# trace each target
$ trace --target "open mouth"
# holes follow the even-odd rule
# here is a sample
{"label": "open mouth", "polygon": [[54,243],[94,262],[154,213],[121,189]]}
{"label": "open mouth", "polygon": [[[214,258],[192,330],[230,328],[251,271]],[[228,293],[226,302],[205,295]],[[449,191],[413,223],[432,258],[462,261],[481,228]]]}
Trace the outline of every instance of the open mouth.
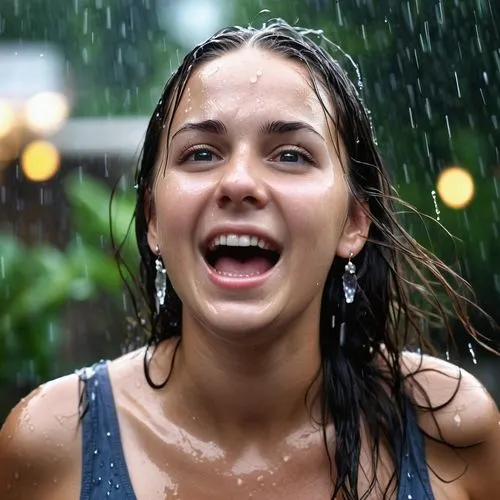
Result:
{"label": "open mouth", "polygon": [[281,251],[274,243],[266,241],[256,236],[227,234],[229,235],[220,235],[211,240],[205,249],[204,256],[206,262],[218,275],[234,278],[248,278],[261,275],[272,269],[279,262]]}

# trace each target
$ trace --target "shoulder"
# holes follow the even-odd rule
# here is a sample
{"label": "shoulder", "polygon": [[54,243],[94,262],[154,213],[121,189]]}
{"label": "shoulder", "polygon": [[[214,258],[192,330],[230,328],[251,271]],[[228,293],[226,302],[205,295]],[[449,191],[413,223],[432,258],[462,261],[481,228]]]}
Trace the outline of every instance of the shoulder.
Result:
{"label": "shoulder", "polygon": [[420,427],[427,437],[427,456],[437,477],[459,478],[471,499],[484,499],[495,498],[500,488],[500,423],[497,405],[477,378],[465,370],[449,362],[430,356],[408,353],[402,355],[402,369],[407,381],[410,396],[418,410]]}
{"label": "shoulder", "polygon": [[446,441],[455,446],[469,446],[483,441],[493,429],[498,428],[498,410],[494,401],[480,381],[472,374],[454,364],[435,357],[416,353],[404,352],[402,356],[402,370],[405,377],[409,394],[419,411],[421,424],[425,432],[430,436],[437,439],[441,436]]}
{"label": "shoulder", "polygon": [[[79,486],[79,481],[75,481],[74,473],[79,471],[81,462],[80,422],[78,406],[79,398],[79,380],[77,375],[69,375],[42,385],[25,398],[11,411],[0,432],[0,498],[7,500],[21,498],[62,498],[69,492],[68,479],[77,497],[79,489],[75,490],[75,484]],[[72,498],[76,496],[72,493],[65,498]],[[66,492],[60,495],[57,491]]]}

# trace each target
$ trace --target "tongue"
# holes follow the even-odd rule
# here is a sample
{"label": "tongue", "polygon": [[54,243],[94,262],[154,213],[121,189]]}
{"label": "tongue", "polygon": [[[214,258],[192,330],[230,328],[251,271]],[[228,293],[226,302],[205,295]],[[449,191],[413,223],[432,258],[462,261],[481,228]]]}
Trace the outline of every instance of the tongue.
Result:
{"label": "tongue", "polygon": [[271,269],[272,265],[270,261],[264,257],[256,257],[243,261],[225,256],[220,256],[214,266],[218,273],[224,275],[244,278],[259,275],[264,273]]}

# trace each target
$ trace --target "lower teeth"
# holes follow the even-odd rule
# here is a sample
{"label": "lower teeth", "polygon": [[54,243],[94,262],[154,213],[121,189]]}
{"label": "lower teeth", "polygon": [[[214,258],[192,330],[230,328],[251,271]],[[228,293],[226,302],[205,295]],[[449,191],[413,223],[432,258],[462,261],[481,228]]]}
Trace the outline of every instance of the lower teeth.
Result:
{"label": "lower teeth", "polygon": [[217,274],[221,275],[220,276],[236,278],[248,278],[258,276],[262,273],[260,273],[256,272],[243,274],[244,273],[233,273],[224,271],[220,271],[216,269]]}

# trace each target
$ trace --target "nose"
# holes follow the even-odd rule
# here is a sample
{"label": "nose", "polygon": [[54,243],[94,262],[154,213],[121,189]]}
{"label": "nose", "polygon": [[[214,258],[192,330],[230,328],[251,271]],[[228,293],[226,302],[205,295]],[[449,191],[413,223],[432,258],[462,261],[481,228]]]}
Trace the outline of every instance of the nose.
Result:
{"label": "nose", "polygon": [[251,208],[261,209],[268,203],[268,195],[266,186],[262,176],[262,171],[259,165],[259,159],[253,157],[247,152],[233,157],[221,170],[221,177],[218,183],[216,195],[217,203],[220,208],[232,208],[236,210]]}

